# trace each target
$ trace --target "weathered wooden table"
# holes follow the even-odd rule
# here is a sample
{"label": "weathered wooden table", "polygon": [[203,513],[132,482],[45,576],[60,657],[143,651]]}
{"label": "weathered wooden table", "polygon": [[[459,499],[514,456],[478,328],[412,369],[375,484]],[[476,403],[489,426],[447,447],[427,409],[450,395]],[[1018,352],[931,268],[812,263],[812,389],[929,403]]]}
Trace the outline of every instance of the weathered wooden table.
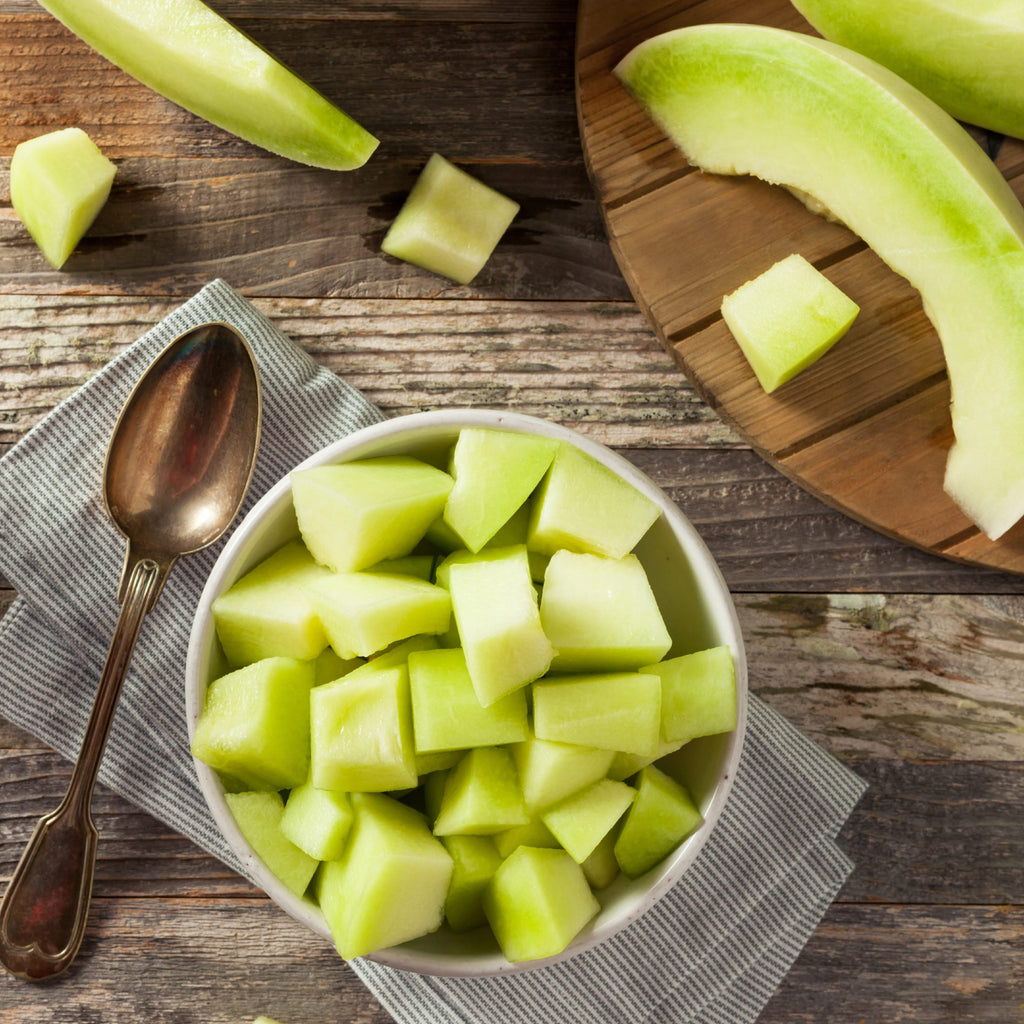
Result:
{"label": "weathered wooden table", "polygon": [[[392,415],[446,406],[506,407],[552,418],[619,449],[667,489],[703,533],[735,594],[748,646],[752,689],[868,781],[871,788],[840,837],[858,867],[762,1016],[761,1023],[1024,1022],[1024,578],[952,563],[892,542],[834,512],[771,469],[716,418],[675,368],[636,308],[612,258],[581,157],[573,95],[574,8],[571,0],[408,0],[356,2],[224,0],[215,6],[383,138],[368,167],[348,175],[311,170],[264,154],[179,110],[112,68],[29,0],[0,2],[0,454],[141,332],[218,275],[248,296],[296,341]],[[101,842],[91,926],[78,962],[64,978],[42,987],[0,976],[2,1024],[239,1023],[263,1013],[297,1024],[388,1021],[388,1016],[337,957],[236,876],[125,801],[101,790],[95,807]],[[436,149],[521,202],[522,213],[486,269],[470,287],[457,287],[380,254],[379,241],[423,161]],[[15,144],[42,131],[75,124],[85,127],[119,167],[111,202],[62,273],[49,270],[10,209],[6,169]],[[0,720],[0,883],[6,883],[34,822],[63,793],[69,766],[31,736]],[[0,610],[14,596],[0,588]]]}

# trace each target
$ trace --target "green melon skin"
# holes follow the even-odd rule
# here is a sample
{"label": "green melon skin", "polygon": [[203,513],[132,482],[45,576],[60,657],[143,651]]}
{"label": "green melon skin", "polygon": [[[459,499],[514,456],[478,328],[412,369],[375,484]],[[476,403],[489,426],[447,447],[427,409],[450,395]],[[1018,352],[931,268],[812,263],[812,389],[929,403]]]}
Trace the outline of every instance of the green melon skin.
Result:
{"label": "green melon skin", "polygon": [[305,164],[345,171],[363,166],[378,145],[377,139],[200,0],[43,0],[42,6],[99,53],[144,84],[193,113],[230,132],[269,151]]}
{"label": "green melon skin", "polygon": [[1024,6],[1005,0],[851,0],[794,0],[794,5],[822,36],[874,59],[905,79],[959,120],[1024,139]]}
{"label": "green melon skin", "polygon": [[759,26],[721,23],[674,30],[642,42],[617,65],[616,74],[693,164],[711,173],[754,175],[787,187],[850,227],[894,270],[916,287],[942,342],[952,391],[952,421],[956,439],[948,458],[944,484],[953,501],[991,538],[998,538],[1024,514],[1024,209],[1002,176],[960,124],[927,97],[874,61],[817,37]]}

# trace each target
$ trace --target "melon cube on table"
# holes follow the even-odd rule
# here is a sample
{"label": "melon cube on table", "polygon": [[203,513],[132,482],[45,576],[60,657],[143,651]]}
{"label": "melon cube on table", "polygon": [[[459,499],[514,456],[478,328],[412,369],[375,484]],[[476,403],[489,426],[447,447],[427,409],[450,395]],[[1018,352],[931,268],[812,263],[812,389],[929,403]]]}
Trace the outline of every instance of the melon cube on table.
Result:
{"label": "melon cube on table", "polygon": [[283,799],[279,792],[257,791],[256,792],[225,793],[226,802],[243,836],[268,869],[290,890],[302,897],[320,863],[290,841],[281,830],[280,824],[284,811]]}
{"label": "melon cube on table", "polygon": [[451,456],[449,471],[455,482],[448,496],[443,517],[470,552],[482,549],[525,503],[546,472],[558,447],[558,442],[552,439],[510,431],[481,428],[464,428],[460,433]]}
{"label": "melon cube on table", "polygon": [[534,733],[539,738],[655,757],[660,743],[661,682],[658,676],[633,672],[547,677],[533,684]]}
{"label": "melon cube on table", "polygon": [[526,549],[516,546],[499,558],[454,563],[450,566],[449,585],[453,613],[475,691],[481,704],[487,706],[545,674],[555,652],[542,627]]}
{"label": "melon cube on table", "polygon": [[445,917],[452,930],[458,932],[466,931],[487,924],[482,903],[483,893],[503,859],[489,836],[452,835],[442,837],[442,842],[453,860],[454,868],[445,903]]}
{"label": "melon cube on table", "polygon": [[500,855],[504,859],[520,846],[525,846],[558,849],[560,844],[538,814],[534,814],[526,823],[493,834],[492,838]]}
{"label": "melon cube on table", "polygon": [[593,891],[599,891],[608,887],[620,875],[620,869],[614,853],[614,847],[617,837],[617,833],[614,829],[603,837],[588,857],[582,862],[581,866],[588,881]]}
{"label": "melon cube on table", "polygon": [[658,675],[662,681],[662,736],[664,741],[687,741],[693,738],[733,731],[737,724],[737,707],[734,665],[730,649],[723,645],[677,657],[645,667],[642,671]]}
{"label": "melon cube on table", "polygon": [[309,772],[310,744],[309,696],[314,677],[312,663],[288,658],[268,658],[236,670],[210,683],[191,743],[191,751],[195,757],[218,772],[232,777],[250,790],[275,790],[291,788],[304,782]]}
{"label": "melon cube on table", "polygon": [[327,645],[327,638],[307,590],[314,581],[330,574],[330,570],[316,563],[300,540],[294,540],[286,544],[263,560],[213,601],[212,609],[217,635],[230,665],[239,666],[273,656],[285,656],[300,659],[315,659]]}
{"label": "melon cube on table", "polygon": [[420,460],[406,456],[387,456],[336,465],[328,465],[293,471],[291,475],[292,496],[300,533],[309,551],[317,561],[340,573],[364,569],[383,560],[410,555],[432,522],[440,516],[453,482],[448,474]]}
{"label": "melon cube on table", "polygon": [[615,753],[610,750],[540,739],[532,736],[509,747],[516,765],[519,779],[527,807],[530,811],[543,809],[605,776],[609,772]]}
{"label": "melon cube on table", "polygon": [[489,923],[505,957],[513,962],[534,960],[559,954],[599,911],[599,905],[580,866],[564,850],[546,849],[520,846],[498,868],[484,896],[484,908]]}
{"label": "melon cube on table", "polygon": [[342,857],[352,820],[352,813],[349,794],[338,791],[318,789],[308,782],[291,790],[287,797],[280,825],[282,833],[293,843],[316,860],[334,860]]}
{"label": "melon cube on table", "polygon": [[460,648],[423,651],[410,654],[408,663],[414,738],[417,754],[510,743],[525,739],[529,732],[525,690],[519,689],[485,707],[481,706],[470,678],[464,653]]}
{"label": "melon cube on table", "polygon": [[413,577],[362,572],[332,573],[310,585],[309,594],[332,648],[343,658],[373,655],[398,641],[420,634],[442,634],[448,629],[451,617],[451,602],[448,592],[443,588]]}
{"label": "melon cube on table", "polygon": [[452,857],[431,833],[423,814],[383,794],[355,793],[351,796],[354,818],[345,854],[340,860],[325,862],[318,875],[316,891],[320,906],[339,954],[348,960],[431,933],[441,925],[453,867]]}
{"label": "melon cube on table", "polygon": [[703,818],[686,788],[652,765],[641,770],[636,781],[637,795],[621,828],[614,847],[615,856],[624,874],[632,878],[640,876],[660,862],[702,824]]}
{"label": "melon cube on table", "polygon": [[504,747],[479,747],[470,751],[448,772],[439,810],[434,822],[434,833],[439,836],[455,834],[490,835],[529,821],[511,754]]}
{"label": "melon cube on table", "polygon": [[635,555],[630,554],[618,559],[561,550],[553,555],[546,570],[540,604],[541,622],[546,635],[558,652],[551,665],[552,672],[636,669],[661,659],[670,649],[672,642],[643,566]]}
{"label": "melon cube on table", "polygon": [[415,786],[418,780],[414,752],[407,671],[405,667],[376,668],[369,664],[334,682],[312,689],[309,701],[311,762],[309,779],[317,789],[382,792]]}
{"label": "melon cube on table", "polygon": [[620,558],[629,553],[658,518],[660,511],[655,502],[587,453],[567,442],[561,442],[551,466],[532,502],[531,519],[527,543],[530,549],[550,556],[560,549]]}
{"label": "melon cube on table", "polygon": [[583,864],[635,800],[636,790],[624,783],[605,778],[567,797],[541,813],[542,820],[560,844],[577,862]]}

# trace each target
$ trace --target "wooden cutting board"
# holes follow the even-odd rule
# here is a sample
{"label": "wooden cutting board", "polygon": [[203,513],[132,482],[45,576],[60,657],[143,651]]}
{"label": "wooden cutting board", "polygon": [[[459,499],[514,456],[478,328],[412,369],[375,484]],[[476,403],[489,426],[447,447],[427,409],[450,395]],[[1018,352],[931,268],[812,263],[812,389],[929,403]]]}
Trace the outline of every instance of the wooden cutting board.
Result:
{"label": "wooden cutting board", "polygon": [[[692,168],[610,73],[613,66],[638,42],[664,30],[701,22],[744,21],[809,32],[814,31],[786,0],[581,0],[578,13],[576,60],[577,110],[588,173],[601,203],[612,248],[628,284],[664,346],[707,401],[772,465],[826,502],[887,535],[949,558],[1024,573],[1024,522],[995,542],[984,536],[947,497],[941,484],[952,432],[948,410],[949,392],[941,346],[913,287],[889,270],[851,231],[814,215],[786,191],[750,178],[705,175]],[[858,303],[862,311],[850,332],[816,364],[769,396],[763,392],[719,314],[722,297],[794,251],[803,254]],[[997,151],[997,165],[1024,198],[1024,143],[975,133],[980,142]]]}

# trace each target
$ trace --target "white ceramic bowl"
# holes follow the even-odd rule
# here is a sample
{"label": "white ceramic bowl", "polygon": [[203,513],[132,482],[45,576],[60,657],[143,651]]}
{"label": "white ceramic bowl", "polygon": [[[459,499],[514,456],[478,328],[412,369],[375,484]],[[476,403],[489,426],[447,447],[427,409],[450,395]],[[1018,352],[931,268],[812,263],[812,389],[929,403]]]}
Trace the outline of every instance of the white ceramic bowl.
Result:
{"label": "white ceramic bowl", "polygon": [[[637,918],[681,878],[708,837],[726,801],[739,760],[746,721],[746,665],[741,634],[732,600],[715,562],[689,521],[653,482],[622,457],[568,429],[536,418],[498,411],[458,410],[407,415],[361,430],[329,446],[302,463],[304,467],[396,454],[411,454],[443,467],[447,451],[463,427],[487,427],[531,433],[575,443],[657,502],[663,513],[637,547],[675,645],[668,656],[727,643],[735,660],[739,712],[737,729],[733,733],[696,740],[658,764],[688,787],[704,816],[704,824],[662,863],[635,881],[622,877],[598,895],[602,910],[560,956],[516,965],[506,961],[489,935],[482,939],[480,931],[459,935],[446,930],[376,953],[370,958],[396,968],[433,975],[478,976],[525,970],[579,953],[612,935]],[[189,734],[193,733],[217,659],[217,644],[211,611],[211,602],[253,566],[298,533],[287,476],[270,489],[236,528],[214,566],[199,603],[191,636],[186,671],[186,697]],[[200,785],[214,817],[233,850],[264,889],[285,911],[320,935],[331,937],[318,907],[294,895],[267,870],[243,838],[228,809],[217,774],[196,761]]]}

